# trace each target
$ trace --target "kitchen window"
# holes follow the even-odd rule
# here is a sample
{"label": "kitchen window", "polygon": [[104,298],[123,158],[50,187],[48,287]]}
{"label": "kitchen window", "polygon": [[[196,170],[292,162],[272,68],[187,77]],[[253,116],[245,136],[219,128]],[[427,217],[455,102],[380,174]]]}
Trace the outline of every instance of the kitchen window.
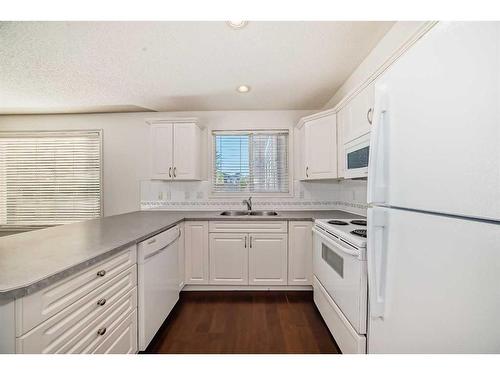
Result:
{"label": "kitchen window", "polygon": [[69,223],[102,216],[102,138],[100,130],[86,131],[46,132],[0,132],[0,229],[39,227]]}
{"label": "kitchen window", "polygon": [[213,154],[212,193],[245,194],[289,194],[289,160],[288,156],[289,136],[288,130],[273,131],[239,131],[231,132],[213,131]]}

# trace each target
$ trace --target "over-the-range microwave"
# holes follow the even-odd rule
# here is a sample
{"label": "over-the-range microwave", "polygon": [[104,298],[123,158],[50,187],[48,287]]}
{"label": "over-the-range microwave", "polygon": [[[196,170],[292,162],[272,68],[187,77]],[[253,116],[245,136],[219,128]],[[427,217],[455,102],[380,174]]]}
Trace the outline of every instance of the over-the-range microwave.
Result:
{"label": "over-the-range microwave", "polygon": [[370,132],[345,144],[344,148],[345,158],[344,174],[345,178],[366,178],[368,175],[368,170],[370,138]]}

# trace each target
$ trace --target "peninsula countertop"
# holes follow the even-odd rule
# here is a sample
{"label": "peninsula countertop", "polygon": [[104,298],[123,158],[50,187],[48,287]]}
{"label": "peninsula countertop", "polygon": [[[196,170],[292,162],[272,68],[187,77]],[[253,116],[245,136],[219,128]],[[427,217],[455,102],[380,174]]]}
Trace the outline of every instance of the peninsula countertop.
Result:
{"label": "peninsula countertop", "polygon": [[221,216],[219,211],[139,211],[68,224],[8,236],[0,237],[0,298],[19,297],[31,293],[55,282],[128,247],[186,220],[311,220],[323,218],[354,219],[362,216],[338,210],[326,210],[314,211],[279,211],[277,216],[239,216],[235,217]]}

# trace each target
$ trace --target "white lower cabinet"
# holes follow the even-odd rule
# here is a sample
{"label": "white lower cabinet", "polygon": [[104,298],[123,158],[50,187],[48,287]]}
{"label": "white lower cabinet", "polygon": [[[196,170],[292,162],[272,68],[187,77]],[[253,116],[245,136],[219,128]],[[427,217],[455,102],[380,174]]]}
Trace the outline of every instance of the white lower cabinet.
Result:
{"label": "white lower cabinet", "polygon": [[288,285],[312,285],[312,262],[313,254],[312,243],[313,245],[312,228],[313,225],[311,221],[290,221],[289,226],[288,264]]}
{"label": "white lower cabinet", "polygon": [[312,286],[312,221],[261,221],[257,220],[229,221],[220,220],[208,222],[208,233],[205,234],[207,222],[185,222],[185,230],[186,284],[191,285],[207,284],[217,286],[231,285],[268,286]]}
{"label": "white lower cabinet", "polygon": [[248,285],[248,253],[247,249],[248,241],[248,235],[236,233],[211,233],[209,242],[210,252],[210,284],[221,285]]}
{"label": "white lower cabinet", "polygon": [[138,349],[137,344],[137,310],[133,310],[120,324],[104,341],[94,352],[96,354],[131,354],[136,353]]}
{"label": "white lower cabinet", "polygon": [[178,250],[179,254],[178,257],[179,265],[178,263],[179,269],[179,291],[182,289],[185,283],[185,271],[186,267],[185,262],[185,229],[184,222],[178,224],[179,228],[180,234],[178,241]]}
{"label": "white lower cabinet", "polygon": [[269,233],[251,233],[249,237],[249,285],[287,285],[287,234]]}
{"label": "white lower cabinet", "polygon": [[209,284],[209,259],[208,236],[208,221],[187,221],[184,223],[185,243],[185,276],[186,284]]}
{"label": "white lower cabinet", "polygon": [[17,329],[17,338],[15,339],[16,353],[40,354],[45,353],[81,353],[108,352],[124,354],[137,352],[137,282],[136,245],[33,294],[17,299],[15,304]]}

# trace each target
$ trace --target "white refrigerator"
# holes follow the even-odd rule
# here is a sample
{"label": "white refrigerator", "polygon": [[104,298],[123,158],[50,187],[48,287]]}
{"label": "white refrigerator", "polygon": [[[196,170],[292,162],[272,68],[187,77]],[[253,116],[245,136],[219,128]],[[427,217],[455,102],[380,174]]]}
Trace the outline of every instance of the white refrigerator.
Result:
{"label": "white refrigerator", "polygon": [[500,353],[500,22],[440,22],[427,33],[376,82],[374,123],[371,134],[368,191],[368,240],[367,251],[369,290],[369,311],[367,340],[369,353]]}

